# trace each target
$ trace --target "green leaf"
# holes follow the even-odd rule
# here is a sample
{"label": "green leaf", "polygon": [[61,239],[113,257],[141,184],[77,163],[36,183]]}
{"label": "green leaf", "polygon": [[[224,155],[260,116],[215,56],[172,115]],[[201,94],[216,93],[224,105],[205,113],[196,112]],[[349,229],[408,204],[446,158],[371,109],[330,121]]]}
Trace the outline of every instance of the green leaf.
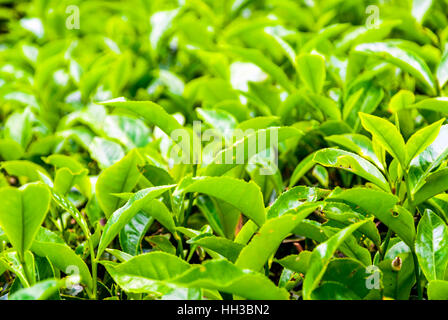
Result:
{"label": "green leaf", "polygon": [[429,300],[448,300],[448,281],[440,280],[431,280],[433,281],[429,281],[428,288],[427,287],[428,296]]}
{"label": "green leaf", "polygon": [[424,99],[420,101],[419,102],[408,106],[409,109],[413,108],[418,109],[429,110],[444,113],[444,114],[448,114],[448,98],[446,97],[438,97],[436,98]]}
{"label": "green leaf", "polygon": [[123,263],[118,264],[105,261],[100,262],[105,266],[107,271],[118,285],[127,292],[136,293],[154,293],[162,295],[171,291],[169,283],[163,282],[180,275],[192,267],[189,264],[176,256],[158,251],[140,255],[132,258]]}
{"label": "green leaf", "polygon": [[359,115],[361,119],[362,124],[365,129],[370,132],[375,139],[382,144],[383,147],[395,158],[399,161],[403,168],[406,168],[407,161],[407,157],[406,148],[403,138],[397,128],[387,120],[374,116],[368,114],[360,113]]}
{"label": "green leaf", "polygon": [[314,249],[309,264],[310,266],[305,277],[303,285],[303,297],[305,300],[309,300],[313,291],[317,287],[323,276],[329,264],[331,259],[338,248],[345,240],[350,235],[358,228],[365,223],[367,220],[355,223],[350,226],[343,229],[318,246]]}
{"label": "green leaf", "polygon": [[425,184],[415,193],[414,198],[414,202],[416,205],[421,203],[434,196],[447,190],[448,190],[448,168],[444,168],[429,175],[425,180]]}
{"label": "green leaf", "polygon": [[101,169],[105,169],[111,166],[117,162],[125,156],[125,152],[119,144],[107,139],[102,138],[98,137],[94,137],[88,148],[92,158],[97,161]]}
{"label": "green leaf", "polygon": [[64,285],[64,281],[51,279],[39,282],[28,288],[24,288],[17,291],[12,294],[8,297],[8,300],[45,300],[51,297],[54,293],[58,291],[58,289]]}
{"label": "green leaf", "polygon": [[[241,211],[241,212],[260,226],[264,223],[266,216],[264,206],[263,197],[259,188],[253,181],[247,182],[229,177],[201,177],[194,179],[193,183],[186,187],[183,191],[184,193],[191,192],[196,192],[205,194],[217,198],[230,204]],[[234,192],[234,190],[238,190],[238,192]]]}
{"label": "green leaf", "polygon": [[272,147],[278,148],[278,144],[286,140],[294,138],[299,138],[303,135],[302,131],[292,127],[270,127],[272,128],[258,130],[247,134],[231,146],[218,153],[212,163],[208,165],[203,175],[212,176],[219,176],[240,165],[248,163],[250,157],[262,152]]}
{"label": "green leaf", "polygon": [[36,237],[31,247],[31,251],[40,256],[48,258],[55,267],[69,274],[69,271],[75,271],[81,278],[81,282],[85,284],[90,288],[92,288],[93,281],[88,268],[84,261],[60,238],[56,234],[49,230],[41,227],[38,232]]}
{"label": "green leaf", "polygon": [[[379,263],[379,267],[382,273],[382,281],[384,289],[384,297],[400,300],[408,300],[411,290],[415,283],[415,277],[413,259],[412,255],[409,253],[403,253],[398,255],[393,259],[386,259]],[[397,260],[399,265],[399,270],[398,270],[392,266]]]}
{"label": "green leaf", "polygon": [[149,201],[159,196],[174,186],[172,185],[168,186],[162,186],[144,189],[137,192],[127,201],[125,205],[115,211],[108,220],[106,224],[98,246],[97,257],[101,257],[101,255],[109,244],[126,224],[130,222],[131,220],[143,207]]}
{"label": "green leaf", "polygon": [[446,119],[442,119],[426,127],[421,129],[413,134],[406,143],[406,146],[408,158],[408,162],[410,162],[418,155],[426,149],[437,137],[439,133],[441,126]]}
{"label": "green leaf", "polygon": [[154,222],[154,218],[150,217],[148,214],[143,211],[140,211],[132,218],[130,222],[125,225],[119,234],[119,239],[120,245],[123,251],[124,252],[134,256],[140,253],[140,248],[141,242],[146,232],[152,224]]}
{"label": "green leaf", "polygon": [[[359,300],[365,298],[370,293],[371,289],[368,289],[366,285],[366,266],[351,258],[342,258],[331,260],[321,281],[321,285],[314,290],[312,294],[312,299],[331,300],[345,299],[352,300],[350,299]],[[337,285],[334,287],[331,285]]]}
{"label": "green leaf", "polygon": [[364,54],[371,55],[396,65],[416,78],[424,85],[430,95],[436,95],[436,86],[435,81],[430,69],[422,58],[412,51],[402,48],[395,44],[384,42],[377,42],[375,43],[366,43],[357,45],[353,50],[356,52]]}
{"label": "green leaf", "polygon": [[244,248],[244,245],[237,243],[225,238],[213,236],[206,234],[201,235],[186,241],[188,243],[209,249],[219,254],[228,259],[232,262],[235,262],[239,255],[241,250]]}
{"label": "green leaf", "polygon": [[241,269],[226,260],[211,260],[199,266],[193,267],[184,274],[173,280],[174,283],[184,286],[206,288],[212,290],[217,290],[239,296],[247,299],[260,300],[258,299],[269,300],[283,300],[287,299],[289,295],[286,290],[276,287],[270,280],[259,273]]}
{"label": "green leaf", "polygon": [[318,151],[314,157],[314,162],[318,163],[324,166],[339,168],[354,173],[375,184],[386,191],[391,191],[388,183],[382,174],[373,164],[353,153],[337,149],[327,148]]}
{"label": "green leaf", "polygon": [[340,135],[334,135],[326,137],[325,136],[325,140],[336,144],[358,154],[360,156],[370,161],[382,170],[384,169],[380,161],[375,154],[372,143],[366,136],[359,134],[342,134]]}
{"label": "green leaf", "polygon": [[281,194],[276,200],[269,208],[267,214],[267,218],[270,219],[281,216],[287,213],[295,213],[302,207],[313,206],[313,202],[317,201],[328,195],[329,191],[322,189],[311,187],[301,186],[297,186]]}
{"label": "green leaf", "polygon": [[258,66],[264,71],[269,74],[272,78],[274,80],[286,90],[289,92],[293,92],[295,90],[294,86],[282,69],[270,60],[263,55],[259,50],[236,47],[224,47],[224,50],[231,54],[235,55],[246,61],[252,62]]}
{"label": "green leaf", "polygon": [[309,267],[310,257],[311,259],[312,252],[308,251],[303,251],[296,255],[292,254],[285,257],[279,260],[276,260],[276,262],[283,266],[283,267],[298,273],[306,274],[307,271]]}
{"label": "green leaf", "polygon": [[448,263],[448,228],[441,218],[428,209],[423,216],[420,221],[417,228],[417,235],[415,245],[415,251],[421,268],[428,281],[435,280],[443,280]]}
{"label": "green leaf", "polygon": [[408,246],[413,247],[415,236],[414,220],[412,214],[402,207],[396,205],[398,198],[391,194],[382,191],[364,188],[352,188],[333,195],[326,199],[331,201],[336,200],[342,201],[354,207],[362,210],[370,215],[373,215],[395,232]]}
{"label": "green leaf", "polygon": [[443,160],[448,156],[448,145],[446,142],[448,138],[448,125],[441,126],[441,128],[437,137],[432,144],[411,161],[408,175],[411,186],[411,189],[413,194],[421,188],[429,174],[440,165]]}
{"label": "green leaf", "polygon": [[235,263],[235,265],[244,269],[250,269],[258,272],[269,258],[277,250],[283,239],[287,237],[301,221],[314,211],[319,206],[319,202],[311,205],[300,208],[298,212],[294,214],[284,214],[281,216],[267,220],[245,248],[241,252]]}
{"label": "green leaf", "polygon": [[442,56],[440,60],[440,62],[437,67],[436,74],[440,88],[444,87],[448,80],[448,46],[446,43],[445,45]]}
{"label": "green leaf", "polygon": [[302,177],[315,165],[314,158],[315,152],[308,155],[297,165],[292,174],[290,179],[289,186],[289,187],[293,187],[297,182],[299,182]]}
{"label": "green leaf", "polygon": [[326,75],[325,70],[325,60],[320,55],[310,54],[303,54],[297,57],[297,62],[299,74],[303,82],[304,82],[308,89],[317,94],[321,93],[325,80]]}
{"label": "green leaf", "polygon": [[0,226],[3,230],[11,243],[18,253],[20,260],[24,258],[25,253],[31,246],[40,226],[43,222],[49,208],[50,200],[50,193],[46,186],[41,183],[32,183],[24,186],[19,189],[8,187],[0,188],[0,197],[2,200],[2,205],[0,208]]}
{"label": "green leaf", "polygon": [[122,202],[121,199],[113,195],[114,194],[129,192],[135,187],[140,177],[140,173],[137,166],[144,163],[142,158],[136,149],[132,149],[126,156],[116,163],[102,171],[98,178],[96,185],[96,194],[98,202],[107,219],[117,208],[119,208]]}
{"label": "green leaf", "polygon": [[153,102],[149,101],[127,101],[124,97],[114,99],[102,102],[100,104],[123,109],[128,110],[136,114],[146,120],[147,123],[157,126],[169,136],[170,136],[173,131],[177,129],[184,129],[175,118],[167,113],[164,108]]}

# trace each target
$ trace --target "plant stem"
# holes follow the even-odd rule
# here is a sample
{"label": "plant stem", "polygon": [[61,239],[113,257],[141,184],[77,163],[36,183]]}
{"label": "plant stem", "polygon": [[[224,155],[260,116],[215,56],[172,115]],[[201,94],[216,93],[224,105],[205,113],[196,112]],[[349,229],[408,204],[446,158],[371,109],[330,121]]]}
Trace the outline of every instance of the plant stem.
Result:
{"label": "plant stem", "polygon": [[[193,193],[190,193],[189,196],[189,200],[188,207],[185,214],[184,219],[184,225],[186,224],[191,213],[193,204]],[[197,173],[197,164],[194,164],[193,167],[193,177],[195,177]]]}
{"label": "plant stem", "polygon": [[380,261],[383,261],[384,259],[384,257],[388,248],[388,247],[392,233],[392,231],[389,227],[384,241],[383,247],[380,252]]}
{"label": "plant stem", "polygon": [[93,282],[92,287],[92,299],[96,300],[97,298],[97,261],[96,259],[93,245],[92,240],[93,239],[89,238],[89,244],[91,260],[92,277]]}
{"label": "plant stem", "polygon": [[412,252],[413,259],[414,265],[414,270],[416,281],[417,289],[418,299],[421,300],[423,299],[423,295],[422,290],[420,278],[419,266],[416,254],[414,253],[416,252]]}

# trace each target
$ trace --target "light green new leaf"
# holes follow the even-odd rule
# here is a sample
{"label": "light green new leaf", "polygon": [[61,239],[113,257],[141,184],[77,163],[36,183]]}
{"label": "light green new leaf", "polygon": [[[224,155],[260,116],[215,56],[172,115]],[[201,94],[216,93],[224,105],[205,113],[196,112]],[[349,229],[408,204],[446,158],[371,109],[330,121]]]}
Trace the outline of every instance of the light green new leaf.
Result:
{"label": "light green new leaf", "polygon": [[217,198],[230,204],[241,211],[241,212],[260,226],[264,223],[266,217],[262,193],[257,184],[252,181],[248,182],[241,180],[223,176],[224,177],[202,177],[194,179],[194,182],[186,187],[182,192],[196,192],[205,194]]}
{"label": "light green new leaf", "polygon": [[413,194],[421,188],[425,182],[425,180],[442,162],[448,155],[448,125],[443,125],[441,128],[437,137],[430,146],[427,147],[427,148],[411,161],[408,175],[411,186],[411,189]]}
{"label": "light green new leaf", "polygon": [[353,50],[356,52],[369,55],[372,55],[386,61],[396,65],[416,78],[424,85],[430,95],[436,95],[436,86],[434,78],[431,71],[423,59],[413,52],[409,50],[402,48],[395,44],[384,42],[377,42],[375,43],[366,43],[357,45]]}
{"label": "light green new leaf", "polygon": [[309,267],[309,263],[311,258],[312,252],[304,250],[305,251],[301,251],[298,255],[289,255],[279,260],[276,260],[276,262],[283,266],[283,267],[298,273],[306,274],[307,271]]}
{"label": "light green new leaf", "polygon": [[318,246],[314,249],[310,259],[309,266],[303,285],[303,296],[305,300],[309,300],[314,289],[317,287],[325,272],[331,259],[338,248],[345,240],[350,235],[359,227],[369,220],[367,220],[355,223],[350,226],[343,229]]}
{"label": "light green new leaf", "polygon": [[251,49],[236,47],[224,47],[224,50],[239,57],[244,60],[254,63],[271,76],[273,80],[277,81],[281,86],[289,92],[293,92],[295,89],[293,84],[288,78],[281,68],[274,63],[264,55],[259,50],[255,49]]}
{"label": "light green new leaf", "polygon": [[303,136],[303,132],[293,127],[273,127],[266,129],[261,129],[254,132],[249,132],[231,146],[219,152],[216,156],[212,163],[208,165],[203,175],[212,176],[220,176],[239,165],[247,164],[251,156],[264,151],[270,148],[279,148],[278,144],[286,140],[294,138],[298,139]]}
{"label": "light green new leaf", "polygon": [[289,186],[290,188],[294,186],[301,179],[315,164],[316,163],[312,160],[314,159],[315,152],[308,155],[297,165],[292,174],[290,179]]}
{"label": "light green new leaf", "polygon": [[359,113],[363,127],[372,134],[373,138],[374,138],[383,145],[384,148],[395,158],[399,161],[403,168],[406,168],[407,160],[407,156],[405,143],[403,138],[397,128],[393,124],[386,120],[369,114]]}
{"label": "light green new leaf", "polygon": [[369,138],[363,135],[359,134],[342,134],[340,135],[334,135],[326,137],[325,136],[325,140],[336,144],[356,153],[360,156],[370,161],[375,164],[378,168],[383,169],[381,162],[377,157],[373,149],[373,145]]}
{"label": "light green new leaf", "polygon": [[324,166],[331,167],[340,168],[358,175],[371,182],[377,185],[385,191],[390,191],[389,184],[380,171],[370,162],[353,153],[337,149],[328,148],[317,151],[314,157],[314,162],[318,163]]}
{"label": "light green new leaf", "polygon": [[442,119],[426,127],[421,129],[413,134],[406,143],[406,146],[408,158],[408,162],[411,162],[414,158],[428,147],[435,140],[439,133],[441,126],[446,119]]}
{"label": "light green new leaf", "polygon": [[287,213],[295,213],[302,207],[309,206],[313,206],[313,202],[315,202],[328,195],[329,191],[322,189],[311,187],[302,186],[298,186],[293,188],[282,193],[276,200],[269,208],[267,214],[267,218],[270,219],[281,216]]}
{"label": "light green new leaf", "polygon": [[90,288],[92,288],[93,281],[88,268],[84,261],[60,238],[56,234],[49,230],[41,227],[31,247],[31,251],[40,256],[48,258],[55,267],[68,274],[76,268],[76,272],[81,278],[81,282],[85,284]]}
{"label": "light green new leaf", "polygon": [[121,288],[127,292],[136,293],[154,293],[162,295],[171,291],[169,283],[163,282],[180,275],[192,267],[189,264],[176,256],[159,251],[152,252],[136,256],[123,263],[118,264],[106,261],[100,261],[114,280]]}
{"label": "light green new leaf", "polygon": [[128,110],[136,114],[145,119],[147,123],[157,126],[169,136],[171,136],[172,131],[179,129],[183,129],[182,125],[172,116],[166,112],[164,108],[157,104],[153,102],[149,101],[127,101],[124,97],[119,98],[102,102],[100,104],[109,106]]}
{"label": "light green new leaf", "polygon": [[116,163],[102,171],[98,178],[96,185],[96,194],[98,202],[107,219],[117,208],[119,208],[122,200],[119,198],[113,195],[114,194],[129,192],[135,187],[140,176],[140,173],[137,166],[144,164],[144,161],[136,149],[132,149],[126,156]]}
{"label": "light green new leaf", "polygon": [[325,62],[324,58],[319,55],[313,54],[303,54],[297,57],[297,62],[299,74],[302,80],[308,88],[313,92],[319,94],[321,93],[325,80],[326,75],[325,68]]}
{"label": "light green new leaf", "polygon": [[448,98],[446,97],[436,97],[438,98],[434,98],[426,99],[422,100],[417,103],[408,106],[409,109],[413,108],[417,109],[421,109],[434,111],[439,112],[446,114],[448,114]]}
{"label": "light green new leaf", "polygon": [[414,203],[419,204],[432,197],[447,190],[448,190],[448,168],[444,168],[429,175],[425,180],[425,184],[415,193],[414,198]]}
{"label": "light green new leaf", "polygon": [[145,205],[149,201],[159,196],[174,186],[173,184],[168,186],[162,186],[144,189],[137,192],[127,201],[125,205],[118,209],[111,215],[104,228],[98,248],[97,257],[101,257],[101,255],[109,244],[126,224],[130,222],[131,220]]}
{"label": "light green new leaf", "polygon": [[440,88],[444,87],[448,80],[448,44],[445,44],[445,47],[439,64],[436,71],[436,74]]}
{"label": "light green new leaf", "polygon": [[50,202],[50,193],[47,187],[41,183],[32,183],[24,186],[19,189],[7,187],[0,189],[0,199],[2,199],[2,204],[0,207],[0,226],[7,236],[12,245],[18,252],[20,259],[23,259],[25,253],[31,246],[40,226],[44,220],[48,210]]}
{"label": "light green new leaf", "polygon": [[435,280],[443,280],[448,263],[448,228],[442,219],[430,210],[428,208],[420,221],[417,228],[417,235],[415,245],[415,251],[421,268],[428,281]]}

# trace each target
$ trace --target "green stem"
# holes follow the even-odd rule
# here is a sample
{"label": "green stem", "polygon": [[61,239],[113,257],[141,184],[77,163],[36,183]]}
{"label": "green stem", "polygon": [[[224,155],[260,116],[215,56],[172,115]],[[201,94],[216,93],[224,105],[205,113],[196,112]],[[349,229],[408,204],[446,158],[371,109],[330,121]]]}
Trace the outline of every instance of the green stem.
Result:
{"label": "green stem", "polygon": [[380,261],[383,261],[384,259],[384,257],[387,251],[390,240],[392,233],[392,231],[389,227],[384,241],[383,248],[381,248],[380,255]]}
{"label": "green stem", "polygon": [[95,255],[93,243],[91,238],[88,239],[89,243],[90,252],[91,260],[92,277],[93,282],[92,287],[92,299],[96,300],[97,298],[97,261]]}
{"label": "green stem", "polygon": [[177,256],[178,256],[182,259],[184,259],[183,245],[182,241],[182,237],[180,236],[176,233],[175,236],[175,238],[177,242],[177,248],[176,252]]}
{"label": "green stem", "polygon": [[[184,225],[186,224],[190,215],[192,211],[193,201],[193,193],[190,193],[189,196],[189,200],[188,207],[185,214],[184,219]],[[197,173],[197,164],[194,164],[193,167],[193,177],[195,177]]]}
{"label": "green stem", "polygon": [[420,275],[418,261],[415,252],[412,252],[413,259],[414,265],[414,270],[416,281],[418,298],[420,300],[424,299],[423,298],[422,288],[421,286]]}

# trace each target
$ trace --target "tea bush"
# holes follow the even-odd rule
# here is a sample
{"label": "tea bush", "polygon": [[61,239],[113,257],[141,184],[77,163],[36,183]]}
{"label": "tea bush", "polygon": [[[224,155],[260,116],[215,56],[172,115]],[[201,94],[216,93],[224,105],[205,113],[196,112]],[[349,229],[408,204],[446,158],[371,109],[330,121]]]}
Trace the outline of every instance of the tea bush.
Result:
{"label": "tea bush", "polygon": [[2,0],[0,10],[0,294],[3,299],[319,299],[448,299],[448,281],[445,276],[448,262],[448,126],[444,117],[448,112],[448,0],[405,0],[375,1],[239,0],[134,0],[120,1]]}

